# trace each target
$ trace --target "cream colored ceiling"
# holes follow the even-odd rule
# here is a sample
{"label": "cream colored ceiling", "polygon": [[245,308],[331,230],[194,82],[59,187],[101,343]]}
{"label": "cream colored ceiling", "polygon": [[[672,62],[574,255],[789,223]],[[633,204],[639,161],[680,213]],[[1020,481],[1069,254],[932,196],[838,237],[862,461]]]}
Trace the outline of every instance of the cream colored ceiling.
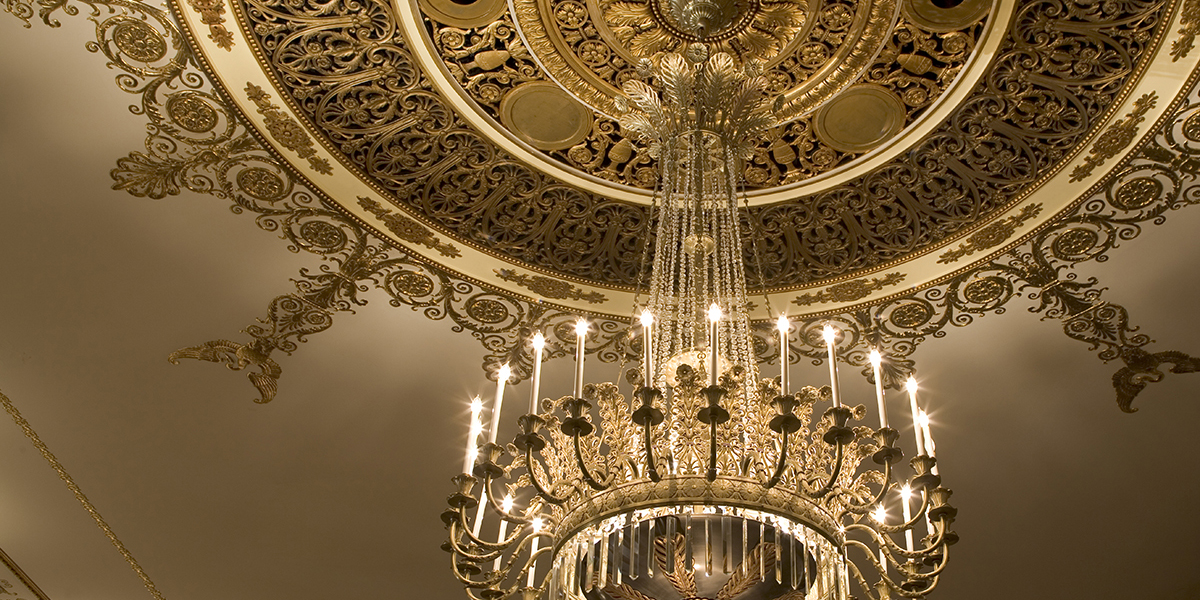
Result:
{"label": "cream colored ceiling", "polygon": [[[437,517],[457,466],[466,396],[489,389],[479,370],[478,342],[406,309],[392,309],[382,293],[367,293],[369,302],[287,358],[279,398],[260,406],[242,376],[202,362],[171,366],[164,356],[179,347],[239,333],[301,268],[320,264],[312,255],[290,253],[275,235],[261,231],[249,215],[232,215],[225,201],[189,193],[156,201],[109,190],[116,158],[141,148],[144,120],[125,110],[131,98],[113,87],[114,72],[83,47],[92,30],[83,18],[65,19],[61,31],[0,17],[0,171],[0,389],[17,404],[164,593],[171,599],[462,598],[438,546],[444,535]],[[1198,596],[1199,524],[1188,513],[1200,491],[1190,459],[1197,439],[1197,380],[1172,374],[1143,393],[1134,416],[1117,411],[1108,379],[1117,365],[1103,365],[1052,321],[1040,322],[1019,299],[1007,311],[925,343],[917,354],[938,428],[943,471],[953,476],[961,542],[937,599],[1059,598],[1189,600]],[[140,582],[17,428],[0,421],[0,545],[53,600],[149,599]],[[1186,207],[1112,253],[1111,261],[1080,267],[1082,276],[1099,275],[1159,349],[1200,350],[1200,322],[1192,313],[1200,288],[1195,258],[1200,250],[1200,211]],[[558,360],[546,368],[559,379],[543,388],[566,385],[566,365]],[[820,382],[820,368],[794,375]],[[847,390],[869,399],[859,384]]]}

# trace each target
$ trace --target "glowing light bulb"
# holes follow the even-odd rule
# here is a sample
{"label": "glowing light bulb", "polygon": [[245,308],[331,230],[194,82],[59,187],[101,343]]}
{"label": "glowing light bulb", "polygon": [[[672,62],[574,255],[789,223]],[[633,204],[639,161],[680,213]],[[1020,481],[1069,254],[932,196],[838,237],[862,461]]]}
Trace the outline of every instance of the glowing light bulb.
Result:
{"label": "glowing light bulb", "polygon": [[872,515],[873,519],[878,522],[882,524],[886,522],[887,515],[882,505],[878,505]]}
{"label": "glowing light bulb", "polygon": [[876,349],[872,349],[869,356],[869,360],[873,367],[879,367],[882,361],[882,357],[880,353]]}
{"label": "glowing light bulb", "polygon": [[777,321],[777,328],[779,332],[786,333],[790,330],[790,323],[785,315],[780,315]]}
{"label": "glowing light bulb", "polygon": [[511,494],[505,496],[502,502],[502,507],[505,512],[509,512],[513,509],[514,500]]}
{"label": "glowing light bulb", "polygon": [[830,324],[826,324],[823,328],[823,335],[824,341],[828,344],[833,344],[836,339],[837,330]]}
{"label": "glowing light bulb", "polygon": [[649,310],[650,309],[643,309],[640,316],[640,320],[641,324],[645,327],[649,327],[653,324],[654,320],[653,316]]}
{"label": "glowing light bulb", "polygon": [[716,322],[720,321],[723,315],[721,308],[714,302],[708,309],[708,318],[710,322]]}
{"label": "glowing light bulb", "polygon": [[545,338],[543,334],[539,331],[535,333],[532,341],[533,347],[539,352],[543,350],[545,346]]}
{"label": "glowing light bulb", "polygon": [[582,318],[576,321],[575,327],[575,331],[578,337],[582,337],[586,336],[588,332],[589,328],[589,324],[586,320]]}
{"label": "glowing light bulb", "polygon": [[907,380],[906,385],[907,390],[911,395],[917,391],[918,387],[917,383],[914,377],[910,376]]}

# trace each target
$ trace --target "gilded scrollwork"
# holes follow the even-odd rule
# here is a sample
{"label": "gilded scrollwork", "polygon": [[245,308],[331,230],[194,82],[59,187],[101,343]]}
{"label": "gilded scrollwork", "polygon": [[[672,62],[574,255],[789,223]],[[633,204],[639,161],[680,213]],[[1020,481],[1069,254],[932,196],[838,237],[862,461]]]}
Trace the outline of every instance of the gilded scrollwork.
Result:
{"label": "gilded scrollwork", "polygon": [[510,269],[499,269],[494,271],[500,279],[513,282],[544,298],[563,300],[561,299],[582,300],[592,304],[599,304],[605,302],[606,298],[603,294],[594,291],[586,293],[567,282],[549,277],[519,273]]}
{"label": "gilded scrollwork", "polygon": [[895,285],[904,280],[905,274],[894,272],[880,277],[856,279],[835,284],[815,294],[811,293],[806,293],[794,299],[792,303],[801,306],[807,306],[819,303],[842,302],[852,302],[866,297],[873,292]]}
{"label": "gilded scrollwork", "polygon": [[270,95],[265,93],[260,87],[248,82],[245,89],[248,98],[258,107],[258,111],[265,118],[267,130],[278,143],[307,160],[312,168],[319,173],[327,175],[332,174],[332,168],[326,160],[318,155],[311,139],[301,125],[276,106],[270,102]]}
{"label": "gilded scrollwork", "polygon": [[1195,39],[1200,30],[1200,3],[1196,0],[1183,0],[1179,22],[1181,27],[1178,31],[1179,38],[1172,43],[1171,52],[1174,62],[1186,57],[1194,47]]}
{"label": "gilded scrollwork", "polygon": [[428,229],[415,220],[387,209],[374,200],[366,197],[359,197],[358,202],[360,206],[380,219],[390,231],[400,239],[412,243],[419,244],[438,251],[443,256],[450,258],[458,258],[462,253],[453,245],[442,241],[431,233]]}
{"label": "gilded scrollwork", "polygon": [[1133,110],[1120,121],[1112,125],[1097,139],[1083,164],[1077,166],[1071,173],[1071,181],[1078,181],[1088,176],[1108,159],[1114,156],[1129,145],[1135,139],[1139,124],[1145,120],[1145,114],[1157,104],[1157,92],[1150,92],[1139,97],[1133,104]]}
{"label": "gilded scrollwork", "polygon": [[219,47],[226,50],[232,50],[234,42],[232,33],[224,26],[225,20],[224,16],[225,10],[224,0],[187,0],[188,4],[201,16],[201,22],[209,27],[209,38]]}
{"label": "gilded scrollwork", "polygon": [[1043,205],[1035,203],[1023,206],[1018,213],[1010,217],[991,223],[970,236],[954,250],[947,251],[939,256],[938,263],[952,263],[966,256],[998,246],[1010,239],[1021,225],[1040,214]]}

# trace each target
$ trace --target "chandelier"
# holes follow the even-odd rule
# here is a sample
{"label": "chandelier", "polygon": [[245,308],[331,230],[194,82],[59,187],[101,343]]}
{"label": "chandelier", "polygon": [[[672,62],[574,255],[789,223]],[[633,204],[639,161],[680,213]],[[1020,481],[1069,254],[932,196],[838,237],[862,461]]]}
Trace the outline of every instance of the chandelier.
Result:
{"label": "chandelier", "polygon": [[[661,166],[649,298],[640,317],[640,366],[632,372],[633,396],[627,400],[616,383],[584,384],[584,341],[590,325],[582,318],[576,325],[574,390],[556,401],[538,399],[545,337],[534,335],[532,393],[528,414],[519,417],[520,433],[511,444],[501,445],[496,437],[509,367],[500,368],[487,442],[481,446],[483,402],[475,399],[465,461],[443,517],[455,574],[473,599],[628,600],[921,598],[935,588],[957,536],[948,529],[957,514],[940,482],[928,420],[918,406],[916,381],[907,382],[917,450],[905,479],[898,431],[888,424],[879,353],[872,351],[879,428],[862,425],[868,410],[844,403],[838,383],[836,347],[839,332],[827,324],[823,330],[831,385],[793,389],[788,373],[791,327],[785,315],[778,318],[780,378],[760,379],[749,313],[738,208],[738,163],[749,156],[754,138],[775,124],[760,66],[691,43],[682,54],[664,54],[638,65],[640,79],[626,82],[620,102],[622,131],[646,144]],[[679,17],[683,21],[713,19],[699,2]]]}

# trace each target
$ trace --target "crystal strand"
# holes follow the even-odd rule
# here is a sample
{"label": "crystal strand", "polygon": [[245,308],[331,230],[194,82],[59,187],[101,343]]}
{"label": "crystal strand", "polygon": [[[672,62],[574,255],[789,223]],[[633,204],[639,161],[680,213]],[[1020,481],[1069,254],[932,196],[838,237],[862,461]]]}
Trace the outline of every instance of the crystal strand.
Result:
{"label": "crystal strand", "polygon": [[721,516],[722,522],[723,545],[722,550],[722,572],[727,575],[731,573],[731,557],[733,544],[732,537],[732,518],[726,509],[725,513]]}
{"label": "crystal strand", "polygon": [[800,577],[805,589],[806,595],[809,587],[807,574],[808,556],[807,529],[808,528],[801,526],[801,541],[800,548],[801,552],[800,563]]}
{"label": "crystal strand", "polygon": [[613,547],[614,577],[614,583],[619,587],[622,583],[622,572],[623,556],[622,547],[624,528],[618,528],[614,535],[616,539]]}
{"label": "crystal strand", "polygon": [[586,562],[584,571],[581,577],[581,589],[585,592],[592,590],[593,573],[595,558],[595,552],[590,540],[590,536],[588,536]]}
{"label": "crystal strand", "polygon": [[[630,580],[636,580],[638,577],[638,564],[640,545],[640,540],[641,522],[633,522],[629,537],[629,576]],[[632,513],[629,520],[633,521]]]}
{"label": "crystal strand", "polygon": [[647,577],[651,578],[655,577],[654,558],[656,544],[655,541],[655,518],[651,518],[648,523],[647,530],[647,542],[646,569]]}
{"label": "crystal strand", "polygon": [[712,518],[704,517],[704,532],[705,576],[711,576],[713,569],[713,554],[711,530]]}
{"label": "crystal strand", "polygon": [[684,557],[683,568],[693,570],[695,565],[693,553],[693,541],[695,537],[693,520],[690,513],[685,513],[683,516],[684,521],[683,525],[684,529]]}
{"label": "crystal strand", "polygon": [[749,521],[743,511],[742,518],[742,532],[740,565],[742,570],[743,576],[748,576],[749,573],[748,548]]}
{"label": "crystal strand", "polygon": [[609,566],[609,545],[610,534],[601,534],[599,552],[599,587],[602,589],[607,586]]}
{"label": "crystal strand", "polygon": [[799,583],[798,579],[799,577],[796,536],[798,529],[802,530],[803,526],[798,524],[794,524],[790,536],[790,566],[791,580],[790,585],[792,590],[797,590]]}
{"label": "crystal strand", "polygon": [[676,521],[675,517],[668,517],[666,521],[666,535],[665,552],[666,556],[665,567],[665,572],[672,575],[675,571],[674,558],[675,553]]}
{"label": "crystal strand", "polygon": [[767,581],[766,570],[766,557],[767,547],[765,546],[766,534],[766,526],[765,521],[759,521],[759,536],[759,576],[760,580],[764,582]]}
{"label": "crystal strand", "polygon": [[783,583],[782,572],[783,564],[782,555],[783,541],[781,535],[783,534],[781,521],[776,519],[773,538],[775,543],[775,579],[776,583]]}

